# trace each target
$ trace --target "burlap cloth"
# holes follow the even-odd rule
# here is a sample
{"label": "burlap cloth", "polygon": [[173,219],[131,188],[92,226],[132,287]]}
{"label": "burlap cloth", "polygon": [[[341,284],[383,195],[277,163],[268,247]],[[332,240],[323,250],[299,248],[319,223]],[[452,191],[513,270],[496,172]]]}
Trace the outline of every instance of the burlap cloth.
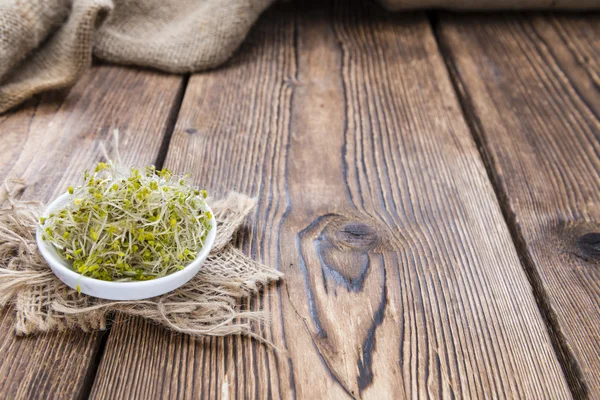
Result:
{"label": "burlap cloth", "polygon": [[[232,55],[258,17],[274,0],[0,0],[0,114],[35,94],[48,90],[72,86],[91,64],[92,54],[101,59],[117,63],[150,67],[173,73],[195,72],[220,65]],[[436,7],[463,9],[517,8],[591,8],[600,6],[600,0],[377,0],[390,10]]]}
{"label": "burlap cloth", "polygon": [[217,66],[227,60],[243,40],[256,19],[273,0],[0,0],[0,114],[41,91],[72,86],[91,64],[92,53],[101,59],[117,63],[150,67],[173,73],[181,73],[197,71]]}
{"label": "burlap cloth", "polygon": [[266,320],[268,316],[260,311],[245,311],[243,305],[245,299],[269,282],[277,280],[282,276],[280,272],[252,260],[231,244],[232,237],[255,206],[255,200],[239,193],[233,193],[223,200],[209,200],[218,224],[217,236],[213,250],[196,276],[182,287],[170,293],[146,300],[126,301],[111,301],[93,298],[76,292],[56,278],[37,249],[35,237],[36,224],[43,208],[41,204],[34,202],[17,201],[9,197],[8,206],[0,210],[0,306],[12,306],[16,312],[15,329],[17,334],[29,334],[74,328],[79,328],[85,331],[104,329],[107,323],[107,316],[114,312],[146,318],[172,330],[196,336],[242,334],[264,341],[257,324]]}

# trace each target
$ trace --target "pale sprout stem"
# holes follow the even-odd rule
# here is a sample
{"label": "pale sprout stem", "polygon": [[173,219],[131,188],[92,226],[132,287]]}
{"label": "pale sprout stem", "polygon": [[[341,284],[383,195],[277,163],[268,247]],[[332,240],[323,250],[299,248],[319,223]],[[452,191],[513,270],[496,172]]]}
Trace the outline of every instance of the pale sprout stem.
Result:
{"label": "pale sprout stem", "polygon": [[78,273],[98,279],[120,281],[153,279],[179,270],[195,258],[209,229],[213,216],[203,210],[206,192],[198,190],[189,183],[189,176],[175,178],[169,170],[156,171],[154,167],[147,167],[145,175],[132,168],[128,173],[112,163],[99,163],[94,173],[84,172],[84,185],[74,188],[70,186],[71,201],[48,217],[40,220],[46,240],[53,244]]}

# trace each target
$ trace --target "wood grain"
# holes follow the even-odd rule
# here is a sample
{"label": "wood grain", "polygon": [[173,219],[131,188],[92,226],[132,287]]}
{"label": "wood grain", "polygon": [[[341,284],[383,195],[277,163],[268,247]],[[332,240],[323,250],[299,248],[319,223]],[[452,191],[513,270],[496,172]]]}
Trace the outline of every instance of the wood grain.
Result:
{"label": "wood grain", "polygon": [[574,392],[580,396],[600,397],[600,255],[598,244],[600,236],[600,59],[600,15],[540,15],[468,18],[446,14],[440,19],[439,34],[448,55],[466,110],[470,115],[499,193],[504,199],[503,206],[524,253],[524,260],[542,308],[556,336],[555,341]]}
{"label": "wood grain", "polygon": [[277,7],[261,19],[241,51],[226,67],[190,78],[165,164],[178,172],[192,172],[199,185],[220,192],[233,188],[259,197],[259,205],[238,242],[252,256],[277,267],[286,274],[283,283],[254,298],[249,307],[267,309],[273,313],[273,324],[261,328],[284,352],[278,354],[242,337],[195,340],[137,320],[115,323],[92,392],[92,398],[414,398],[418,397],[471,398],[566,398],[572,397],[482,162],[462,114],[428,22],[423,14],[389,15],[370,4],[341,1],[292,9],[293,5]]}
{"label": "wood grain", "polygon": [[[21,198],[48,201],[65,191],[68,185],[78,182],[84,169],[91,167],[101,159],[100,143],[107,143],[107,151],[111,151],[112,144],[111,137],[113,129],[120,129],[120,152],[124,162],[146,164],[155,162],[169,123],[169,116],[181,89],[182,78],[116,67],[101,66],[91,69],[69,93],[46,95],[30,101],[26,106],[0,117],[0,133],[3,143],[0,149],[0,178],[24,178],[28,185],[21,191]],[[95,372],[94,361],[104,334],[100,333],[87,334],[79,331],[73,331],[21,338],[15,337],[13,330],[13,313],[5,309],[0,316],[0,398],[13,399],[80,398],[87,391]]]}

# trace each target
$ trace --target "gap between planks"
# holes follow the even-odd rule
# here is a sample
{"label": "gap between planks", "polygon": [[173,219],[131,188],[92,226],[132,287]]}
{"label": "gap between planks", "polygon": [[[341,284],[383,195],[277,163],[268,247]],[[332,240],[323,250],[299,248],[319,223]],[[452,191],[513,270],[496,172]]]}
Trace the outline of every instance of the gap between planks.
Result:
{"label": "gap between planks", "polygon": [[570,389],[575,398],[586,398],[585,384],[578,365],[566,342],[549,302],[548,296],[540,282],[539,273],[536,268],[528,253],[524,239],[515,220],[516,216],[508,203],[508,195],[502,186],[497,181],[493,165],[487,152],[487,145],[485,135],[481,134],[482,130],[481,124],[468,94],[461,83],[451,51],[441,36],[440,31],[439,11],[428,11],[427,14],[436,43],[445,65],[462,112],[483,163],[492,186],[521,263],[528,279],[555,352]]}
{"label": "gap between planks", "polygon": [[[121,129],[121,151],[124,161],[143,165],[152,164],[157,158],[167,126],[168,119],[182,81],[182,76],[158,75],[152,72],[121,67],[100,65],[87,72],[71,90],[43,94],[0,118],[0,129],[3,133],[4,146],[1,151],[0,172],[2,176],[23,178],[29,183],[18,193],[21,198],[47,201],[66,189],[66,185],[78,177],[80,171],[102,157],[99,145],[103,143],[112,148],[111,134],[113,128]],[[10,322],[3,326],[0,348],[3,361],[0,365],[0,397],[17,398],[36,396],[54,397],[59,393],[71,393],[76,399],[83,390],[86,382],[93,378],[93,371],[87,371],[98,355],[101,333],[87,334],[75,331],[21,338],[13,334]],[[1,314],[3,318],[12,318],[7,310]],[[63,379],[64,372],[69,370],[69,379]]]}
{"label": "gap between planks", "polygon": [[[157,169],[162,169],[164,164],[175,126],[178,117],[189,80],[191,74],[185,74],[182,78],[174,101],[168,116],[166,125],[161,144],[154,164]],[[108,317],[106,330],[101,334],[98,340],[95,353],[88,368],[82,389],[77,399],[88,399],[97,376],[98,369],[104,355],[108,338],[111,332],[114,314]]]}

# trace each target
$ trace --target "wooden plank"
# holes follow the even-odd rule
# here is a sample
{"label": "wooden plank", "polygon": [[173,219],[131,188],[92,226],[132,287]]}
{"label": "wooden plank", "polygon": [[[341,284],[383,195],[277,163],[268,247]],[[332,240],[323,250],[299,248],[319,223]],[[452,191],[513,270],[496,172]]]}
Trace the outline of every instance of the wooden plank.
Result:
{"label": "wooden plank", "polygon": [[503,206],[524,253],[524,260],[542,307],[556,336],[555,340],[573,390],[582,397],[586,393],[592,398],[600,397],[600,255],[598,249],[600,225],[600,61],[600,16],[550,15],[469,18],[446,14],[440,20],[439,33],[450,60],[467,111],[471,115],[498,190],[504,199]]}
{"label": "wooden plank", "polygon": [[271,10],[259,23],[239,55],[226,67],[190,78],[165,164],[178,172],[191,172],[201,185],[220,191],[233,188],[259,197],[259,205],[239,241],[247,253],[286,272],[284,283],[256,297],[250,307],[270,309],[275,319],[265,333],[287,353],[277,354],[251,341],[238,338],[194,340],[142,322],[114,324],[92,392],[92,398],[349,398],[450,397],[571,398],[570,392],[483,165],[462,114],[428,22],[423,14],[390,15],[372,5],[346,1],[332,5],[320,3],[295,11],[292,4]]}
{"label": "wooden plank", "polygon": [[[24,107],[0,117],[0,131],[4,145],[0,149],[0,178],[14,177],[26,179],[27,185],[22,194],[23,198],[48,201],[65,191],[68,185],[80,180],[82,171],[91,167],[101,159],[100,143],[111,142],[112,129],[119,128],[121,140],[120,152],[124,161],[145,164],[156,162],[173,107],[178,104],[183,78],[116,67],[100,66],[90,70],[68,94],[46,95],[31,101]],[[95,358],[103,337],[102,333],[86,334],[80,331],[73,331],[22,338],[15,337],[13,330],[14,322],[11,310],[4,310],[1,315],[0,338],[0,398],[14,399],[29,398],[81,398],[88,391],[95,372]]]}

